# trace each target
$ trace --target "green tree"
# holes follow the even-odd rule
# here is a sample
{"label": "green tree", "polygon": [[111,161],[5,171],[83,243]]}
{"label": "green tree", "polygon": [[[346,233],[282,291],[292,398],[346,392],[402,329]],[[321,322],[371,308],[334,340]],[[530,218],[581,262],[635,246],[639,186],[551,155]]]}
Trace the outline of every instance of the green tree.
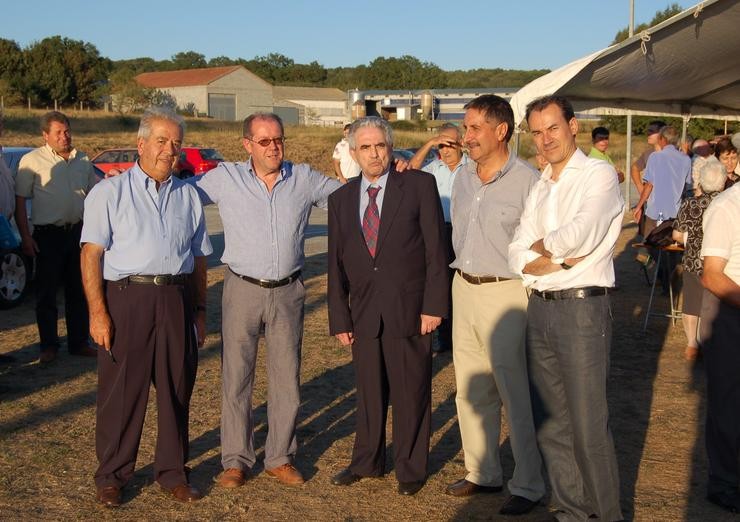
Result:
{"label": "green tree", "polygon": [[[664,10],[662,11],[657,11],[652,20],[648,23],[641,23],[634,28],[634,34],[638,34],[644,30],[654,26],[682,12],[683,8],[677,3],[673,3]],[[629,37],[629,28],[627,27],[618,31],[612,43],[613,44],[621,42]]]}
{"label": "green tree", "polygon": [[137,73],[134,69],[126,67],[122,67],[112,73],[109,80],[110,92],[115,109],[122,114],[128,114],[139,110],[149,105],[152,94],[152,90],[141,86],[136,82],[135,77]]}
{"label": "green tree", "polygon": [[204,55],[193,51],[188,51],[186,52],[181,52],[173,55],[170,61],[171,65],[170,70],[178,70],[199,68],[203,68],[209,66]]}
{"label": "green tree", "polygon": [[56,100],[63,104],[82,102],[100,102],[97,98],[101,86],[106,80],[111,63],[108,59],[101,58],[95,46],[91,44],[58,36],[53,36],[31,44],[24,52],[25,67],[24,95],[30,96],[41,103],[50,103]]}
{"label": "green tree", "polygon": [[365,77],[365,87],[372,89],[410,89],[443,88],[447,86],[445,74],[438,66],[430,62],[422,62],[417,58],[409,55],[405,55],[398,58],[393,57],[387,58],[381,56],[372,61],[368,66]]}
{"label": "green tree", "polygon": [[23,53],[19,45],[14,41],[0,38],[0,95],[4,97],[5,103],[11,103],[17,101],[23,89],[23,79],[25,76],[25,66],[23,58]]}

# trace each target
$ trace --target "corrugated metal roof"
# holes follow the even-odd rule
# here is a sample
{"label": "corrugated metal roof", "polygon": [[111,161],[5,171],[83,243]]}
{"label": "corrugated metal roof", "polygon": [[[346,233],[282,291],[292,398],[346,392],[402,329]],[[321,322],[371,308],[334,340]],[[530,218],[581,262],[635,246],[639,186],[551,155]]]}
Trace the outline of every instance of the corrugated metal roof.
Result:
{"label": "corrugated metal roof", "polygon": [[194,69],[181,70],[161,72],[151,72],[139,74],[135,78],[138,83],[144,87],[159,88],[207,85],[229,74],[241,69],[253,74],[241,66],[232,66]]}
{"label": "corrugated metal roof", "polygon": [[275,98],[288,100],[292,99],[313,100],[345,101],[347,97],[345,92],[336,88],[310,87],[274,86],[273,93]]}

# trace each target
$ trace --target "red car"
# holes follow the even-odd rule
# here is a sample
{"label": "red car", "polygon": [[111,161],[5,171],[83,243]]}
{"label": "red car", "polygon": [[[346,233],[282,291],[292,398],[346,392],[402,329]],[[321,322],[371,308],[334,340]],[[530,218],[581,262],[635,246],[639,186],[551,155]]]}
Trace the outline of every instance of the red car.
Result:
{"label": "red car", "polygon": [[210,148],[186,147],[182,147],[178,164],[179,177],[183,179],[196,175],[201,175],[216,167],[220,162],[225,161],[223,157],[216,149]]}
{"label": "red car", "polygon": [[111,149],[102,151],[91,160],[94,166],[101,170],[104,174],[108,174],[110,170],[115,169],[123,171],[133,166],[139,157],[137,149],[128,148],[126,149]]}

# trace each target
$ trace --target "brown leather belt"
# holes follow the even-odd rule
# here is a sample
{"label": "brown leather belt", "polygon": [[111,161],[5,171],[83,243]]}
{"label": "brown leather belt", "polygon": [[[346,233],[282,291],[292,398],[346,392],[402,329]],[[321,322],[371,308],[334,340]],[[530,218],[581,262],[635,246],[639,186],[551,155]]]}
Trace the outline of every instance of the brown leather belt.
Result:
{"label": "brown leather belt", "polygon": [[281,287],[290,284],[299,278],[301,274],[300,269],[287,277],[280,280],[272,280],[258,279],[236,273],[230,267],[229,269],[232,273],[243,280],[260,287],[269,289]]}
{"label": "brown leather belt", "polygon": [[609,294],[609,288],[592,286],[594,287],[590,287],[576,288],[552,291],[545,291],[533,290],[532,293],[536,296],[546,300],[582,299],[594,296],[601,296]]}
{"label": "brown leather belt", "polygon": [[513,278],[508,278],[493,276],[480,276],[468,274],[458,269],[455,271],[466,281],[471,284],[478,285],[488,283],[509,281]]}
{"label": "brown leather belt", "polygon": [[132,275],[116,281],[114,283],[125,284],[150,284],[158,286],[175,285],[182,285],[186,283],[189,274],[179,274],[177,275]]}

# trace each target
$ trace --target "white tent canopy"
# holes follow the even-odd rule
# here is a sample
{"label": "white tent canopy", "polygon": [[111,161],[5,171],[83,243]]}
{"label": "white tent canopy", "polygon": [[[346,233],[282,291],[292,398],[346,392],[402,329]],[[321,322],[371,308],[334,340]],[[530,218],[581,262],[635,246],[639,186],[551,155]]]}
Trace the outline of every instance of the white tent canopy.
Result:
{"label": "white tent canopy", "polygon": [[568,97],[576,111],[603,108],[603,113],[624,114],[629,110],[652,114],[683,115],[685,119],[691,117],[739,119],[740,109],[740,0],[707,0],[620,43],[570,63],[529,83],[517,92],[511,100],[517,125],[521,125],[527,104],[534,99],[544,95],[556,94]]}

